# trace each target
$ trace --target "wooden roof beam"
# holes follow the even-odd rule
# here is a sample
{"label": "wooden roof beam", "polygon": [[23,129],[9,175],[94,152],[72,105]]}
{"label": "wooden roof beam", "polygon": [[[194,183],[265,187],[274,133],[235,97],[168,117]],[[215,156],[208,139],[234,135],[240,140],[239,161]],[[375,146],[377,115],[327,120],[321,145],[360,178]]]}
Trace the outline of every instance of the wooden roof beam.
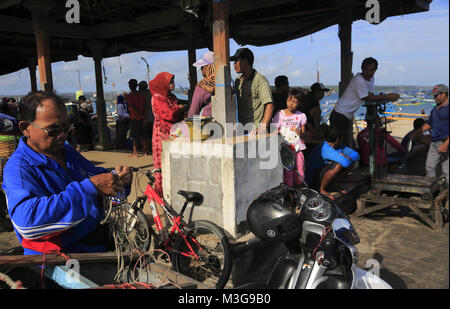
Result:
{"label": "wooden roof beam", "polygon": [[295,0],[267,0],[249,1],[235,0],[231,0],[229,5],[230,15],[236,14],[244,12],[250,12],[254,10],[263,9],[265,8],[278,6],[289,3],[295,3],[299,1]]}
{"label": "wooden roof beam", "polygon": [[[63,23],[49,22],[48,25],[48,32],[50,36],[64,37],[68,38],[83,39],[91,39],[95,38],[95,32],[94,28],[81,25]],[[0,15],[0,30],[5,31],[28,34],[35,34],[32,21],[29,19],[20,18],[2,15]]]}
{"label": "wooden roof beam", "polygon": [[[93,39],[100,39],[109,38],[147,31],[174,25],[179,24],[183,22],[183,11],[180,9],[174,9],[156,13],[150,14],[138,17],[134,22],[122,22],[101,24],[94,27],[72,24],[52,22],[48,22],[48,34],[51,36],[88,40]],[[34,28],[31,20],[27,19],[0,15],[0,30],[12,32],[30,34],[34,34]]]}
{"label": "wooden roof beam", "polygon": [[0,9],[3,9],[8,8],[12,6],[19,5],[21,2],[21,0],[5,0],[1,1],[0,5]]}
{"label": "wooden roof beam", "polygon": [[127,22],[121,22],[105,24],[100,25],[96,27],[96,31],[97,37],[103,39],[120,36],[124,36],[130,34],[152,30],[156,30],[158,28],[162,28],[168,26],[172,26],[178,23],[182,23],[183,19],[183,11],[180,9],[173,9],[157,13],[150,14],[138,17],[137,17],[133,23]]}

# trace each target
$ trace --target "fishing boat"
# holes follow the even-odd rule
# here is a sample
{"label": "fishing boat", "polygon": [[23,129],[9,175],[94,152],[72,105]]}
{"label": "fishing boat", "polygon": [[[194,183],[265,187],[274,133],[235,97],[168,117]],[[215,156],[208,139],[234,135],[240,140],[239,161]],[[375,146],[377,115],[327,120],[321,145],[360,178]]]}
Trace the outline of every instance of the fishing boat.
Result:
{"label": "fishing boat", "polygon": [[325,94],[325,96],[329,96],[335,94],[336,92],[337,91],[333,88],[334,89],[330,89],[330,92],[329,90],[327,94]]}
{"label": "fishing boat", "polygon": [[393,105],[400,106],[413,106],[424,105],[428,103],[426,102],[414,102],[408,101],[410,102],[406,101],[400,101],[398,102],[394,102]]}
{"label": "fishing boat", "polygon": [[423,92],[422,93],[422,89],[420,89],[416,94],[416,95],[418,98],[422,98],[427,94]]}
{"label": "fishing boat", "polygon": [[332,111],[335,104],[336,104],[337,100],[330,99],[326,99],[325,104],[322,104],[321,107],[322,112],[321,115],[322,120],[321,121],[322,124],[328,124],[330,115]]}

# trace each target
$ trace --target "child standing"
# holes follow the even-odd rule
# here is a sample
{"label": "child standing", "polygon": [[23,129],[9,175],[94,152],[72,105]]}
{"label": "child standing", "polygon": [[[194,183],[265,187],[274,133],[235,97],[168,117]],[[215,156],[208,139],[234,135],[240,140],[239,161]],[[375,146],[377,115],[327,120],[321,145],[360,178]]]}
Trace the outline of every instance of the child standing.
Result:
{"label": "child standing", "polygon": [[[279,134],[283,136],[284,139],[296,153],[296,167],[299,174],[304,180],[304,156],[302,152],[306,147],[302,139],[304,135],[307,119],[305,114],[297,110],[303,97],[303,93],[297,89],[291,89],[286,102],[287,108],[277,112],[273,118],[272,122],[277,126]],[[300,185],[304,183],[298,176],[295,170],[288,171],[284,169],[284,183],[289,186]]]}

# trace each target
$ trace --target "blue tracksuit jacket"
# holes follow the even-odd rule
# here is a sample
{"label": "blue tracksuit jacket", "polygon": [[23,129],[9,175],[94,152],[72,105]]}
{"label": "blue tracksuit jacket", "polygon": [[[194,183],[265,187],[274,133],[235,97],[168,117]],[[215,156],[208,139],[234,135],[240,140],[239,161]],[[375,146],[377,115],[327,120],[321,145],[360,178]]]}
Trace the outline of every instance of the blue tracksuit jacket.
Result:
{"label": "blue tracksuit jacket", "polygon": [[23,136],[16,150],[9,159],[4,169],[4,177],[3,188],[6,194],[9,214],[17,236],[24,250],[24,254],[38,254],[51,251],[60,251],[65,253],[84,252],[98,252],[105,251],[105,246],[87,246],[79,241],[94,231],[102,218],[101,211],[98,207],[98,192],[96,188],[88,178],[98,174],[108,172],[105,168],[96,167],[68,144],[63,145],[66,159],[68,172],[53,160],[42,154],[36,152],[27,145]]}

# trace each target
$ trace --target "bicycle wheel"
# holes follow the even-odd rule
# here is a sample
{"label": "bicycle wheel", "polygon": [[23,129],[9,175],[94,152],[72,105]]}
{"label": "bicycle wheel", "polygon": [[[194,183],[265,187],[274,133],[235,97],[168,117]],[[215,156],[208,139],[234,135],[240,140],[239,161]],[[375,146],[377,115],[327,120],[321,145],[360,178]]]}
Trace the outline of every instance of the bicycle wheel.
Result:
{"label": "bicycle wheel", "polygon": [[108,221],[117,249],[123,252],[126,251],[132,251],[136,249],[142,252],[148,251],[151,243],[151,227],[147,219],[141,209],[137,208],[132,208],[130,204],[125,203],[113,207],[110,217]]}
{"label": "bicycle wheel", "polygon": [[[231,249],[228,239],[222,229],[212,222],[201,220],[192,222],[185,228],[186,234],[189,244],[198,256],[198,260],[193,256],[187,256],[177,253],[173,253],[173,263],[175,270],[183,274],[209,286],[213,286],[218,289],[224,288],[230,276],[232,264]],[[186,253],[190,252],[189,248],[183,238],[179,236],[174,247],[177,251]]]}

